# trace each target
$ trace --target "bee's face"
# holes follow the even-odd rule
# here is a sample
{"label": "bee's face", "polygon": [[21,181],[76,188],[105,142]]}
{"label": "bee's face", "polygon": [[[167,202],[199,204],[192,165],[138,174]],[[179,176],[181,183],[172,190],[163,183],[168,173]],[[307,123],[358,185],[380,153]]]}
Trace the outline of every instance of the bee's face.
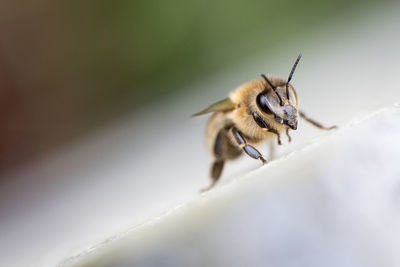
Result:
{"label": "bee's face", "polygon": [[[275,121],[281,124],[284,124],[294,130],[298,129],[297,128],[298,112],[298,106],[296,94],[293,87],[289,84],[289,99],[287,98],[286,91],[286,84],[276,87],[276,94],[273,90],[269,90],[258,95],[257,98],[257,104],[261,111],[266,114],[274,117]],[[279,94],[280,98],[276,95]]]}

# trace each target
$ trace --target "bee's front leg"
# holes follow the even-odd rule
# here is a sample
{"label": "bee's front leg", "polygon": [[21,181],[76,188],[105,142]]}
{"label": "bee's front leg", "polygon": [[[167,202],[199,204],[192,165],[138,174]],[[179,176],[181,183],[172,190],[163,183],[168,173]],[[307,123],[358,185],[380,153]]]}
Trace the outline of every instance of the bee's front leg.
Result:
{"label": "bee's front leg", "polygon": [[280,133],[276,130],[271,127],[269,127],[267,123],[255,112],[253,112],[252,115],[254,120],[260,128],[267,132],[271,132],[277,135],[277,137],[278,145],[282,145],[281,139],[280,137]]}
{"label": "bee's front leg", "polygon": [[318,128],[324,130],[331,130],[337,128],[337,126],[333,126],[329,127],[324,126],[320,123],[310,118],[302,111],[300,111],[299,114],[301,118],[305,119],[305,120],[313,125]]}
{"label": "bee's front leg", "polygon": [[289,134],[289,128],[286,129],[286,134],[288,138],[288,141],[291,142],[291,136]]}

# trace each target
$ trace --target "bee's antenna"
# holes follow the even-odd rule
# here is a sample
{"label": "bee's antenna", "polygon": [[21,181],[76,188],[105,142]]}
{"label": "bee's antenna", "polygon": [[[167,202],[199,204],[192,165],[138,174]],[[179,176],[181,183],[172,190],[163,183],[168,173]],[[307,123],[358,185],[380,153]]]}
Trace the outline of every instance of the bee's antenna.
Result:
{"label": "bee's antenna", "polygon": [[291,80],[295,70],[302,56],[302,53],[300,53],[296,60],[296,61],[293,66],[289,76],[288,79],[286,86],[286,91],[287,99],[289,99],[289,83]]}
{"label": "bee's antenna", "polygon": [[278,97],[280,101],[280,105],[283,106],[283,101],[281,97],[276,90],[276,87],[273,85],[272,84],[267,77],[263,74],[261,74],[261,75],[272,88],[274,92],[275,92]]}

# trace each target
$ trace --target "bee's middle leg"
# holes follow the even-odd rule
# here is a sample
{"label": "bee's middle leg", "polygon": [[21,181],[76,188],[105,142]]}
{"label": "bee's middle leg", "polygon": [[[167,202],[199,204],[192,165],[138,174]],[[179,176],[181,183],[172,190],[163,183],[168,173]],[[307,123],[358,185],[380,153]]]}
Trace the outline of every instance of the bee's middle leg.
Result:
{"label": "bee's middle leg", "polygon": [[241,133],[234,127],[232,127],[231,130],[232,133],[235,141],[236,141],[236,143],[246,154],[255,159],[260,159],[264,165],[265,164],[268,163],[267,162],[262,155],[257,149],[250,145],[246,143],[246,141]]}

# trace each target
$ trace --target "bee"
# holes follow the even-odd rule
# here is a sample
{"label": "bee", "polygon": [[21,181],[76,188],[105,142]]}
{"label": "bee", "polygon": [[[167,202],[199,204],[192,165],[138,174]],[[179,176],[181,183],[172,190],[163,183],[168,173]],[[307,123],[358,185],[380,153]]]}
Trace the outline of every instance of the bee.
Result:
{"label": "bee", "polygon": [[290,143],[291,139],[289,132],[291,130],[297,130],[298,118],[301,117],[316,127],[323,130],[330,130],[336,128],[336,126],[326,127],[312,119],[299,109],[298,93],[290,83],[296,68],[302,56],[300,52],[293,66],[287,80],[279,78],[271,77],[261,74],[261,78],[247,82],[229,94],[229,97],[215,103],[192,116],[198,116],[210,113],[213,113],[207,122],[206,131],[207,144],[214,158],[211,168],[211,184],[200,191],[205,191],[211,189],[218,181],[221,175],[225,162],[236,158],[243,153],[254,159],[261,161],[263,165],[268,163],[264,156],[253,146],[263,141],[273,140],[275,137],[279,146],[282,144],[281,139],[281,134],[286,134]]}

